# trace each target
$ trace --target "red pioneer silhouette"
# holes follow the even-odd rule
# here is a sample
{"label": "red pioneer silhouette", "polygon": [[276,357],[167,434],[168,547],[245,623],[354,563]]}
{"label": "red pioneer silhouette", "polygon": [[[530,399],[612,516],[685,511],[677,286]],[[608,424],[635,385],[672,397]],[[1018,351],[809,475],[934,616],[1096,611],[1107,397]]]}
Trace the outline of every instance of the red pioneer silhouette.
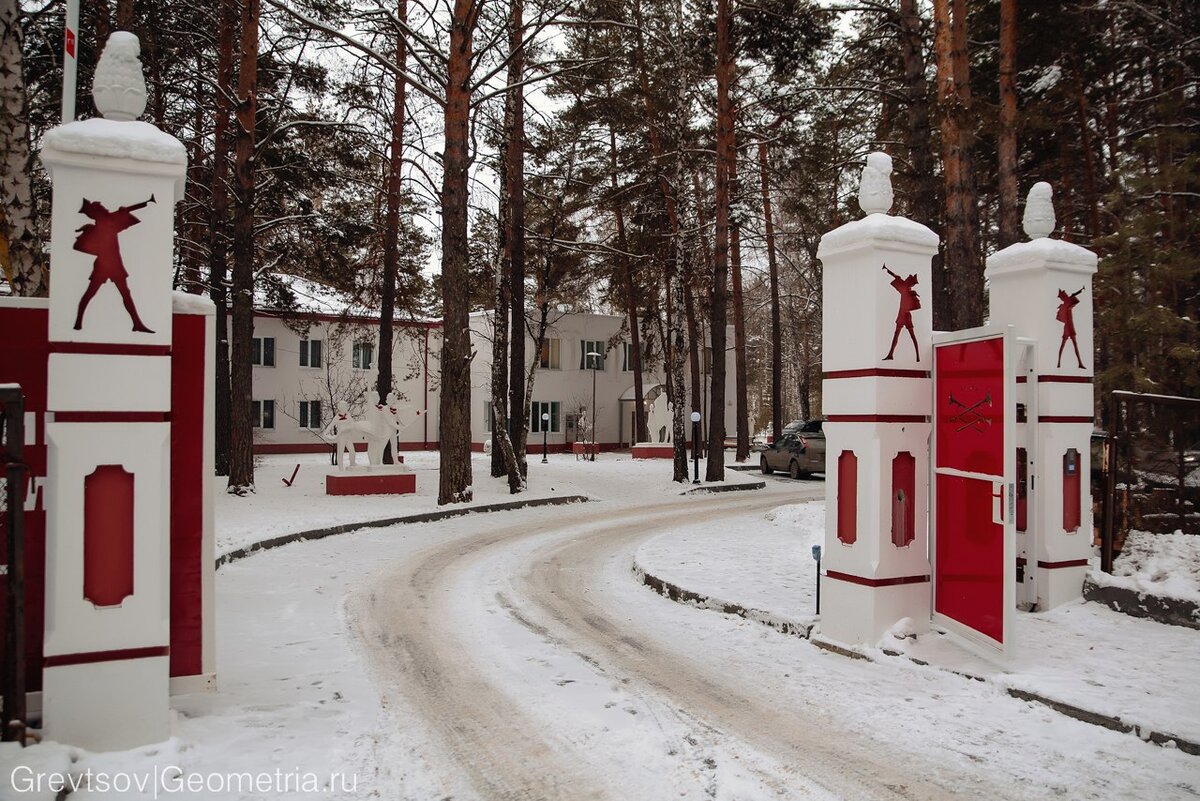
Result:
{"label": "red pioneer silhouette", "polygon": [[1078,291],[1069,295],[1062,288],[1057,292],[1060,303],[1056,315],[1056,319],[1063,324],[1063,331],[1058,354],[1058,367],[1061,367],[1062,354],[1068,340],[1073,346],[1079,368],[1084,369],[1076,337],[1076,330],[1073,318],[1073,309],[1081,302],[1078,297],[1086,289],[1081,287]]}
{"label": "red pioneer silhouette", "polygon": [[154,333],[141,320],[127,284],[128,273],[123,263],[118,238],[118,233],[142,222],[132,212],[156,202],[153,194],[149,200],[130,206],[123,206],[112,212],[99,202],[83,199],[80,212],[95,221],[77,228],[78,236],[74,244],[74,250],[96,256],[89,280],[89,284],[80,300],[74,330],[81,330],[87,306],[105,282],[112,281],[122,298],[124,306],[130,317],[135,332]]}
{"label": "red pioneer silhouette", "polygon": [[921,308],[920,298],[914,287],[918,284],[917,275],[911,274],[906,278],[902,278],[884,265],[883,270],[892,276],[891,286],[896,289],[900,296],[895,328],[889,351],[883,360],[892,360],[901,330],[906,328],[913,343],[916,360],[920,362],[919,348],[912,323],[912,312]]}

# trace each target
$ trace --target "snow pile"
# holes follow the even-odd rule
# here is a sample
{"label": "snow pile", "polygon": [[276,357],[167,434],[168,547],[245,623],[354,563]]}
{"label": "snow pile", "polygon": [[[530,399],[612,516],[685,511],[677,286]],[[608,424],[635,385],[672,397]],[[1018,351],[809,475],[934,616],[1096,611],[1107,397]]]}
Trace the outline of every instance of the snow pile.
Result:
{"label": "snow pile", "polygon": [[1115,586],[1133,590],[1140,593],[1200,603],[1200,537],[1178,531],[1168,534],[1158,534],[1141,531],[1130,532],[1120,556],[1115,560],[1113,576],[1097,572],[1091,574],[1092,579],[1102,586]]}
{"label": "snow pile", "polygon": [[109,120],[100,118],[65,123],[51,130],[43,137],[43,148],[79,154],[116,158],[125,158],[148,162],[182,165],[187,165],[187,154],[183,144],[177,139],[147,122]]}

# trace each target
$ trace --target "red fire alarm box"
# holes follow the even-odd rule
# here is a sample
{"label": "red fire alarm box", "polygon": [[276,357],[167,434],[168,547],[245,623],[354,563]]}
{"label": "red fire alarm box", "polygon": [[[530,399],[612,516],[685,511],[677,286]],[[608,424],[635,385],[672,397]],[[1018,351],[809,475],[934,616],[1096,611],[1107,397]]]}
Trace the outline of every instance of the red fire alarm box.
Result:
{"label": "red fire alarm box", "polygon": [[1077,532],[1081,524],[1081,516],[1080,455],[1078,450],[1073,448],[1066,451],[1063,458],[1063,530],[1069,532]]}

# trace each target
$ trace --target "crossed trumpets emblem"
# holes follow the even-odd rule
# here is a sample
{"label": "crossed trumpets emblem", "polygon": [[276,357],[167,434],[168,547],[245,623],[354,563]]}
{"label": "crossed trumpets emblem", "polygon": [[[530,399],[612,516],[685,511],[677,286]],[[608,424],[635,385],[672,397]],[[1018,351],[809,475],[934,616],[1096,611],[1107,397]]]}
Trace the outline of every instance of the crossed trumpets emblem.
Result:
{"label": "crossed trumpets emblem", "polygon": [[963,423],[956,429],[956,433],[961,432],[969,428],[980,433],[992,423],[991,419],[981,414],[977,410],[984,405],[991,405],[990,391],[984,398],[969,406],[955,399],[952,393],[948,396],[949,403],[962,409],[958,414],[950,418],[950,422]]}

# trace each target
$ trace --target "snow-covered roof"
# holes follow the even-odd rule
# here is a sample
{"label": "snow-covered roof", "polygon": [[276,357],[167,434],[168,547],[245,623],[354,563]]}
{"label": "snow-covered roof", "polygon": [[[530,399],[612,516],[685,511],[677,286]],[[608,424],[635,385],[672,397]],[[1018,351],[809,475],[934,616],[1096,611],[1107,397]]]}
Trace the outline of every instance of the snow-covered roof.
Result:
{"label": "snow-covered roof", "polygon": [[[275,311],[282,315],[295,314],[306,314],[347,318],[361,318],[378,320],[380,313],[378,306],[319,282],[297,276],[280,273],[272,273],[270,281],[255,290],[255,308],[261,311]],[[440,323],[440,318],[418,318],[404,317],[405,322]],[[289,302],[281,302],[280,294],[289,296]]]}

